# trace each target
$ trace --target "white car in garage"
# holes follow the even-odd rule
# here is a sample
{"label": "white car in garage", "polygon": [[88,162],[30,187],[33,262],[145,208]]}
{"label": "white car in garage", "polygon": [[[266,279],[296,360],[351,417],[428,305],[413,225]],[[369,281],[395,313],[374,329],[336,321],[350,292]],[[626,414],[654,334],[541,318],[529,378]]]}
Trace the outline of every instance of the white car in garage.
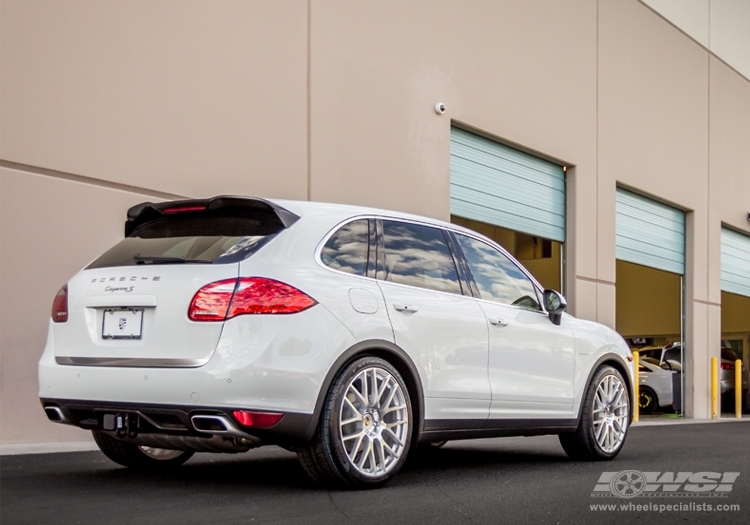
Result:
{"label": "white car in garage", "polygon": [[91,430],[100,449],[112,460],[128,467],[170,467],[183,463],[196,451],[234,453],[273,443],[297,452],[306,471],[319,482],[365,488],[382,486],[398,472],[415,443],[512,435],[558,434],[564,450],[575,459],[602,460],[615,458],[625,442],[632,414],[634,372],[630,348],[613,329],[565,314],[566,302],[558,292],[546,290],[499,245],[473,231],[448,223],[403,213],[342,205],[223,196],[208,199],[139,204],[128,211],[124,239],[70,279],[54,300],[46,348],[39,364],[39,396],[50,420]]}
{"label": "white car in garage", "polygon": [[654,358],[644,357],[639,359],[639,411],[643,414],[650,414],[660,407],[671,407],[673,403],[673,375],[680,372],[679,365],[675,363],[671,364],[669,363],[662,365]]}

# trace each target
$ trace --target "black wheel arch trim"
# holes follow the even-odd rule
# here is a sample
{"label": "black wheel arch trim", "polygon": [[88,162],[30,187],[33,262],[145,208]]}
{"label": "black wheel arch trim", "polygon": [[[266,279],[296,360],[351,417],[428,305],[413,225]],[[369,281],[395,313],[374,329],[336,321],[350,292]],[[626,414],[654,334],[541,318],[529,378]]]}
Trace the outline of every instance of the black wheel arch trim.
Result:
{"label": "black wheel arch trim", "polygon": [[[412,410],[417,422],[412,433],[412,439],[416,440],[423,431],[424,421],[424,400],[422,384],[416,365],[405,351],[397,345],[386,340],[372,339],[359,342],[345,350],[336,360],[330,368],[321,385],[310,422],[310,426],[305,434],[305,439],[309,441],[313,436],[318,424],[325,400],[331,385],[338,374],[346,365],[355,359],[364,356],[374,356],[386,359],[397,369],[406,383],[412,402]],[[401,366],[405,367],[408,377],[402,372]],[[396,358],[397,362],[387,358],[392,356]],[[416,393],[416,399],[414,399],[413,393]]]}

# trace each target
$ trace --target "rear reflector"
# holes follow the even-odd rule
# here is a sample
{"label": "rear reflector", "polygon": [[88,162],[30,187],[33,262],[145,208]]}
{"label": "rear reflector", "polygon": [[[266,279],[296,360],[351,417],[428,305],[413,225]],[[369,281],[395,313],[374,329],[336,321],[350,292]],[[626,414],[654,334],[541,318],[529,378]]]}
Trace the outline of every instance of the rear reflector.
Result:
{"label": "rear reflector", "polygon": [[263,428],[268,428],[273,426],[279,422],[285,415],[281,413],[258,412],[241,410],[236,410],[232,412],[234,416],[241,425],[246,427]]}
{"label": "rear reflector", "polygon": [[303,311],[317,304],[315,300],[296,288],[281,282],[267,278],[252,277],[248,278],[229,279],[215,282],[202,287],[194,296],[189,307],[188,318],[194,321],[223,321],[240,315],[251,314],[289,314]]}
{"label": "rear reflector", "polygon": [[60,323],[68,321],[68,288],[66,283],[58,292],[53,301],[51,315],[53,322]]}

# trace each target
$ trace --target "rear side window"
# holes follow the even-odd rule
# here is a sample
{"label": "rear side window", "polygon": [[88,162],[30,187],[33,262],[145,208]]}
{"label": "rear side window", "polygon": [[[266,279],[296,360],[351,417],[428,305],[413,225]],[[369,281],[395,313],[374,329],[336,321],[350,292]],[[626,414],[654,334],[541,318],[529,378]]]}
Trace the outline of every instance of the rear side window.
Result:
{"label": "rear side window", "polygon": [[321,252],[321,259],[323,263],[333,269],[356,275],[365,276],[367,272],[369,237],[369,221],[365,218],[348,223],[335,232],[326,243]]}
{"label": "rear side window", "polygon": [[383,233],[386,264],[386,281],[446,292],[461,294],[461,290],[455,264],[442,230],[436,228],[409,223],[384,220],[383,225]]}
{"label": "rear side window", "polygon": [[89,265],[87,269],[150,264],[213,263],[232,263],[245,259],[254,253],[285,228],[277,221],[268,220],[263,216],[254,217],[248,212],[241,213],[231,210],[190,212],[164,216],[140,225],[124,239]]}

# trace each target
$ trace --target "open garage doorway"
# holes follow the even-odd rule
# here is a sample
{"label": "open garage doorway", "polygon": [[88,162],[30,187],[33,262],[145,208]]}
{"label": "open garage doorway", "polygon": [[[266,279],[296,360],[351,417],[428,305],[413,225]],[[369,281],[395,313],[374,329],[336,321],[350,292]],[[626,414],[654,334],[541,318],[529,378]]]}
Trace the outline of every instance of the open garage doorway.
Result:
{"label": "open garage doorway", "polygon": [[722,227],[721,238],[721,338],[720,383],[722,412],[735,412],[735,361],[739,358],[742,362],[742,394],[743,412],[749,413],[750,397],[748,393],[748,375],[750,367],[750,236]]}
{"label": "open garage doorway", "polygon": [[633,350],[638,350],[641,358],[639,407],[642,414],[678,414],[681,410],[683,357],[682,352],[682,275],[619,260],[616,263],[616,329],[626,340]]}
{"label": "open garage doorway", "polygon": [[565,187],[565,170],[562,166],[454,126],[451,130],[451,179],[450,198],[451,221],[483,234],[496,241],[524,265],[544,287],[564,293]]}
{"label": "open garage doorway", "polygon": [[735,397],[734,382],[735,366],[734,361],[739,358],[742,362],[742,395],[743,413],[750,413],[750,395],[748,391],[748,371],[750,367],[750,297],[740,295],[722,291],[721,298],[721,331],[722,331],[720,372],[721,394],[721,406],[722,412],[734,413],[735,409]]}
{"label": "open garage doorway", "polygon": [[686,354],[688,350],[684,341],[685,216],[682,211],[627,190],[618,188],[616,198],[616,329],[626,340],[634,351],[638,350],[641,357],[639,371],[639,409],[642,414],[661,414],[667,416],[681,416],[683,412]]}

